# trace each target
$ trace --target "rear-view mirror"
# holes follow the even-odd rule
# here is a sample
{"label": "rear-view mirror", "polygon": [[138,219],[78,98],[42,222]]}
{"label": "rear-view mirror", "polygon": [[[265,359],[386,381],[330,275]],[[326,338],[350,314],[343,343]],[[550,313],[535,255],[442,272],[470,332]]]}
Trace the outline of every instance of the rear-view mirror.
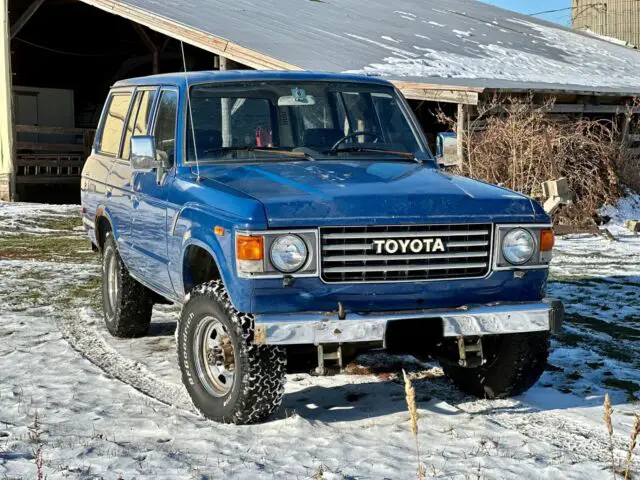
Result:
{"label": "rear-view mirror", "polygon": [[451,132],[444,132],[437,135],[436,156],[438,164],[443,167],[452,167],[460,165],[460,160],[458,153],[457,137],[455,133]]}
{"label": "rear-view mirror", "polygon": [[282,96],[278,98],[278,106],[311,106],[316,104],[315,99],[312,95],[303,94],[295,96],[294,95],[288,96]]}
{"label": "rear-view mirror", "polygon": [[131,167],[134,172],[149,172],[161,166],[161,165],[156,156],[155,140],[153,136],[133,136],[131,139]]}

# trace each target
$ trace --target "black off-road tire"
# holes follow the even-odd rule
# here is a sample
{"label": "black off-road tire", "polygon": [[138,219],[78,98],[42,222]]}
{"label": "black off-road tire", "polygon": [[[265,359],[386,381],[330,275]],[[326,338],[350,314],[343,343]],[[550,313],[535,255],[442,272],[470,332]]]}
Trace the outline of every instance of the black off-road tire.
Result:
{"label": "black off-road tire", "polygon": [[[102,261],[102,287],[103,309],[106,328],[113,336],[123,338],[132,338],[141,337],[147,334],[151,321],[154,294],[143,285],[131,277],[118,252],[116,243],[112,233],[108,232],[105,239]],[[118,283],[118,289],[112,306],[109,297],[108,272],[113,262],[115,262],[115,278]]]}
{"label": "black off-road tire", "polygon": [[[177,350],[183,381],[197,409],[206,417],[212,420],[224,423],[247,424],[258,422],[268,417],[278,409],[283,397],[287,362],[285,349],[279,346],[257,345],[253,343],[254,329],[254,319],[252,315],[238,312],[232,305],[223,283],[219,280],[208,282],[195,287],[191,292],[188,300],[183,307],[177,331]],[[194,346],[197,342],[196,333],[199,322],[211,317],[220,322],[227,331],[235,354],[235,377],[230,391],[222,396],[213,396],[207,390],[196,369],[196,359],[194,353]]]}
{"label": "black off-road tire", "polygon": [[505,398],[518,395],[526,391],[536,383],[546,368],[550,344],[548,332],[533,332],[535,333],[501,335],[490,338],[483,339],[484,356],[488,359],[485,365],[474,368],[465,368],[455,365],[445,363],[441,364],[445,374],[463,391],[478,397],[491,399],[500,398]]}

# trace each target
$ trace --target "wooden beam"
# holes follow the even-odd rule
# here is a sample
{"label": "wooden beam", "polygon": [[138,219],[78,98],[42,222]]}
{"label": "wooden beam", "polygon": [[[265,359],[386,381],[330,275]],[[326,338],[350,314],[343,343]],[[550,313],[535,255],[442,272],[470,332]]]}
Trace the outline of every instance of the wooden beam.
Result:
{"label": "wooden beam", "polygon": [[474,105],[478,105],[478,93],[474,92],[468,92],[454,91],[445,89],[441,90],[413,89],[399,89],[407,99],[420,100],[445,103],[454,103],[459,104]]}
{"label": "wooden beam", "polygon": [[22,184],[79,184],[81,179],[80,174],[76,175],[30,175],[18,176],[15,183]]}
{"label": "wooden beam", "polygon": [[149,36],[142,26],[135,22],[131,22],[134,28],[144,43],[152,54],[152,74],[159,74],[159,55],[160,51],[158,47]]}
{"label": "wooden beam", "polygon": [[34,0],[14,23],[11,27],[11,40],[15,37],[31,18],[36,12],[44,2],[44,0]]}
{"label": "wooden beam", "polygon": [[479,96],[484,89],[475,87],[453,86],[446,85],[416,82],[410,82],[398,80],[390,80],[403,94],[408,99],[422,100],[447,103],[453,103],[471,105],[477,105]]}
{"label": "wooden beam", "polygon": [[15,133],[30,133],[49,134],[72,135],[83,135],[95,132],[95,129],[89,129],[69,127],[47,126],[15,124]]}
{"label": "wooden beam", "polygon": [[21,150],[50,151],[60,151],[60,150],[72,152],[83,152],[85,148],[83,144],[73,144],[51,143],[29,142],[22,142],[18,141],[16,144],[16,148]]}
{"label": "wooden beam", "polygon": [[202,49],[225,57],[252,68],[268,70],[304,70],[299,67],[279,60],[241,46],[222,38],[185,25],[179,24],[142,9],[127,5],[114,0],[81,0],[85,3],[110,13],[126,18],[158,32]]}

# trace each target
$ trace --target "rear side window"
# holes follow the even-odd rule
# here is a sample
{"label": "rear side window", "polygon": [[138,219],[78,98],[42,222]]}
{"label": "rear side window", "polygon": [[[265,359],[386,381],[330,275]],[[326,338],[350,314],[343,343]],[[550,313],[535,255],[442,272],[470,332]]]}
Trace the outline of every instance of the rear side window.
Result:
{"label": "rear side window", "polygon": [[155,141],[157,154],[165,159],[169,165],[175,164],[175,147],[176,125],[176,120],[178,99],[177,92],[170,90],[163,90],[158,104],[155,128]]}
{"label": "rear side window", "polygon": [[110,96],[109,106],[105,117],[97,144],[97,151],[108,155],[117,156],[122,136],[124,124],[131,100],[131,93],[117,93]]}
{"label": "rear side window", "polygon": [[156,95],[156,91],[139,91],[136,95],[131,113],[128,122],[123,145],[122,158],[126,160],[130,159],[130,144],[132,136],[146,135],[152,106]]}

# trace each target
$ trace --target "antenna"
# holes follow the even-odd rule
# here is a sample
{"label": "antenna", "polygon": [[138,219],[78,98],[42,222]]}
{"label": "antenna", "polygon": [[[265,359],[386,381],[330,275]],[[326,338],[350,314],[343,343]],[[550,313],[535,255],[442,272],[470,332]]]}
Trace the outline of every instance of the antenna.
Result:
{"label": "antenna", "polygon": [[192,111],[190,97],[190,88],[187,73],[186,59],[184,49],[184,45],[182,41],[180,41],[183,64],[185,82],[186,84],[187,104],[188,108],[191,131],[192,138],[193,142],[193,149],[195,158],[196,166],[197,184],[201,181],[199,164],[198,155],[196,144],[195,131]]}

